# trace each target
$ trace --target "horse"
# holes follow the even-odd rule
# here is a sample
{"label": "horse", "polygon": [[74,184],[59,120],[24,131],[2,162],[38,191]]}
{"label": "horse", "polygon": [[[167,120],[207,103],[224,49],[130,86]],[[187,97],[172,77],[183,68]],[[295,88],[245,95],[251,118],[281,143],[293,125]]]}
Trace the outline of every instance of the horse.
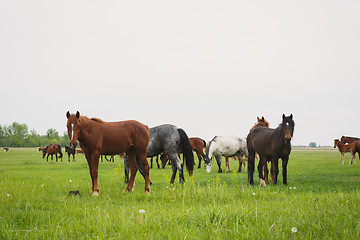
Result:
{"label": "horse", "polygon": [[65,146],[65,151],[68,155],[68,162],[70,162],[70,155],[74,156],[73,157],[73,161],[75,161],[75,152],[76,154],[75,148],[69,147],[70,146]]}
{"label": "horse", "polygon": [[[185,182],[183,171],[183,165],[178,155],[180,147],[183,149],[183,155],[185,160],[185,164],[190,176],[194,175],[193,174],[194,158],[189,139],[185,131],[182,129],[170,124],[165,124],[150,128],[150,136],[149,145],[147,151],[147,157],[153,157],[158,155],[166,151],[167,155],[168,155],[172,165],[173,174],[169,183],[173,184],[176,176],[177,170],[179,170],[179,180],[181,184]],[[125,169],[125,176],[126,174],[126,167]]]}
{"label": "horse", "polygon": [[3,150],[5,152],[7,152],[11,149],[8,147],[4,147]]}
{"label": "horse", "polygon": [[66,114],[67,120],[67,128],[71,146],[75,148],[78,140],[81,148],[84,151],[88,164],[92,181],[92,187],[91,194],[97,196],[100,192],[97,179],[98,177],[98,172],[99,158],[100,154],[113,155],[125,153],[127,154],[131,172],[131,177],[124,191],[125,192],[133,191],[134,187],[134,179],[137,171],[136,156],[138,156],[142,166],[145,178],[145,188],[144,193],[150,193],[149,168],[146,157],[147,148],[149,143],[149,128],[145,125],[137,121],[133,120],[114,122],[105,122],[97,118],[90,118],[83,116],[77,111],[76,114],[72,114],[68,111]]}
{"label": "horse", "polygon": [[[228,172],[232,171],[230,169],[229,161],[229,158],[233,158],[234,160],[238,160],[237,156],[235,155],[233,156],[225,157],[226,169],[227,173]],[[247,159],[241,158],[241,161],[244,166],[244,171],[246,171],[246,163]]]}
{"label": "horse", "polygon": [[62,150],[62,149],[60,145],[58,144],[50,144],[50,145],[46,147],[43,151],[43,159],[47,153],[47,162],[48,160],[49,155],[51,155],[51,160],[53,160],[53,156],[55,153],[56,159],[56,163],[58,160],[57,152],[58,154],[59,152],[59,157],[61,160],[62,162],[62,155],[63,157]]}
{"label": "horse", "polygon": [[84,154],[84,151],[81,149],[76,149],[76,154],[77,154],[79,153]]}
{"label": "horse", "polygon": [[341,143],[345,144],[346,143],[351,143],[355,141],[360,140],[359,138],[355,137],[342,136],[341,139]]}
{"label": "horse", "polygon": [[[268,166],[267,162],[271,162],[271,165],[270,170],[272,182],[274,182],[274,173],[273,168],[274,170],[273,162],[271,158],[270,157],[264,165],[264,169],[263,167],[264,173],[264,179],[266,184],[270,183],[269,182],[268,177],[269,172],[268,170]],[[262,118],[257,117],[257,121],[254,125],[250,130],[250,132],[257,127],[269,127],[269,122],[265,120],[265,119],[262,115]],[[260,160],[259,156],[256,152],[255,157],[258,160]]]}
{"label": "horse", "polygon": [[191,137],[190,139],[189,137],[190,144],[193,151],[195,151],[199,161],[198,168],[201,168],[201,160],[204,159],[205,156],[204,151],[205,146],[206,148],[206,144],[205,140],[202,139],[198,137]]}
{"label": "horse", "polygon": [[248,180],[251,185],[254,185],[253,177],[255,161],[255,153],[259,153],[260,159],[258,169],[260,181],[260,185],[266,186],[263,176],[262,169],[263,171],[263,165],[266,163],[267,159],[271,159],[274,163],[274,184],[277,184],[277,179],[279,171],[278,164],[279,158],[283,159],[282,160],[282,164],[283,184],[287,185],[287,166],[291,149],[291,140],[293,136],[294,129],[295,123],[293,120],[293,115],[287,116],[286,117],[283,113],[282,118],[282,123],[275,129],[264,127],[259,127],[255,128],[248,134],[247,139],[247,148],[249,153],[248,160]]}
{"label": "horse", "polygon": [[353,164],[352,163],[354,159],[354,164],[356,164],[356,155],[355,157],[356,152],[358,152],[359,154],[360,151],[357,151],[359,148],[358,147],[358,143],[360,143],[360,141],[358,140],[353,141],[349,144],[345,144],[340,141],[338,140],[340,139],[334,139],[334,148],[338,147],[338,149],[341,154],[342,165],[343,163],[344,165],[344,157],[345,153],[350,152],[352,156],[351,160],[350,160],[349,164]]}
{"label": "horse", "polygon": [[238,172],[241,172],[241,168],[242,164],[241,156],[247,155],[248,153],[246,145],[246,139],[235,136],[215,136],[209,143],[207,148],[206,153],[204,158],[206,171],[209,173],[211,172],[211,164],[212,158],[214,155],[218,165],[218,173],[223,173],[221,166],[221,160],[222,156],[228,157],[237,156],[239,164]]}

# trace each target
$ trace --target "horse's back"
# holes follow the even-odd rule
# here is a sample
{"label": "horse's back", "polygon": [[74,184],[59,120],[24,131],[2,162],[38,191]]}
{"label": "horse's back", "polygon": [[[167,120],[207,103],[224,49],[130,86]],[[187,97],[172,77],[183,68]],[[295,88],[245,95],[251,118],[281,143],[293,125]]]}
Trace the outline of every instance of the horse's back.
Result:
{"label": "horse's back", "polygon": [[247,145],[249,152],[255,151],[256,152],[260,153],[266,151],[265,146],[268,147],[272,145],[272,141],[274,133],[275,133],[275,129],[273,129],[265,127],[258,127],[256,128],[255,128],[248,134],[247,139]]}
{"label": "horse's back", "polygon": [[148,157],[154,156],[163,152],[164,150],[172,152],[176,151],[177,153],[180,142],[180,136],[176,126],[169,124],[164,124],[154,127],[150,128],[150,139],[148,149]]}

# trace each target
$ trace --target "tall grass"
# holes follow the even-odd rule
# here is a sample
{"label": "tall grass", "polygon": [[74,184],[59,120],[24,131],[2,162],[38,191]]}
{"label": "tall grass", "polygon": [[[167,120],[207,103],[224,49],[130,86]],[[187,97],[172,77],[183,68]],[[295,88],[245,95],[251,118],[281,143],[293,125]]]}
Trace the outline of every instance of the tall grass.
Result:
{"label": "tall grass", "polygon": [[[135,192],[123,194],[125,186],[122,160],[117,159],[114,163],[104,162],[99,165],[100,194],[97,198],[90,195],[91,183],[87,163],[83,156],[77,155],[77,162],[67,162],[67,155],[64,162],[45,161],[35,149],[11,149],[9,153],[0,152],[0,239],[7,239],[235,239],[358,239],[360,235],[360,170],[358,165],[341,165],[339,152],[333,151],[292,151],[288,167],[288,185],[260,187],[258,177],[255,173],[255,186],[248,186],[247,181],[247,172],[238,173],[234,172],[218,174],[216,165],[209,175],[204,168],[195,170],[194,177],[187,177],[185,185],[178,184],[170,185],[171,168],[150,170],[150,177],[153,184],[149,195],[143,194],[144,181],[140,174],[136,178]],[[81,197],[67,195],[70,190],[80,190]],[[231,161],[232,170],[237,170],[237,162]],[[280,184],[283,178],[279,175]]]}

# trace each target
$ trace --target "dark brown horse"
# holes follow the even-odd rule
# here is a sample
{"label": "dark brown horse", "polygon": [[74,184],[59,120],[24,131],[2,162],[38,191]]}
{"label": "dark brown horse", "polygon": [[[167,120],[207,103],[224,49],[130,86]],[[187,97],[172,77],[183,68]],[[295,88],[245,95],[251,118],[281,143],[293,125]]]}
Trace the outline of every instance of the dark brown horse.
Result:
{"label": "dark brown horse", "polygon": [[62,149],[60,145],[58,144],[52,144],[48,146],[43,150],[43,159],[47,153],[47,162],[48,160],[49,155],[51,155],[51,160],[53,160],[53,155],[55,154],[56,158],[56,162],[58,161],[58,157],[57,155],[59,152],[59,157],[61,160],[62,162]]}
{"label": "dark brown horse", "polygon": [[136,156],[139,157],[143,170],[145,178],[145,193],[150,193],[149,171],[149,167],[146,156],[149,142],[149,128],[145,125],[134,120],[115,122],[105,122],[97,118],[88,118],[80,115],[79,111],[75,114],[71,114],[67,111],[67,127],[70,140],[70,145],[75,148],[78,140],[81,148],[84,152],[89,166],[90,174],[92,181],[92,189],[91,193],[94,195],[99,195],[98,176],[98,172],[99,158],[100,154],[111,155],[115,155],[125,153],[127,154],[131,172],[130,179],[124,191],[124,192],[133,191],[134,185],[134,181],[137,170]]}
{"label": "dark brown horse", "polygon": [[355,141],[360,140],[359,138],[355,137],[342,136],[341,139],[341,143],[345,143],[343,144],[347,143],[351,143]]}
{"label": "dark brown horse", "polygon": [[249,154],[248,161],[248,180],[251,185],[254,185],[253,176],[255,165],[255,153],[258,153],[260,157],[258,168],[259,176],[261,185],[266,186],[263,176],[262,169],[263,171],[263,166],[268,159],[272,159],[274,163],[274,184],[277,184],[277,179],[279,171],[278,164],[279,157],[282,159],[282,164],[283,184],[287,184],[287,166],[291,149],[291,137],[292,139],[295,124],[293,120],[293,116],[292,114],[287,118],[283,113],[282,118],[282,123],[275,129],[268,128],[264,127],[259,127],[255,128],[248,134],[247,139],[247,146]]}
{"label": "dark brown horse", "polygon": [[[268,169],[268,162],[271,162],[270,172],[271,176],[272,182],[274,182],[274,168],[272,159],[267,159],[267,162],[264,164],[264,179],[266,184],[270,183],[269,182],[268,177],[269,172]],[[251,132],[254,128],[259,127],[269,127],[269,125],[268,120],[267,122],[263,116],[262,117],[262,118],[257,117],[257,121],[254,125],[250,130]],[[260,160],[260,159],[257,153],[256,156],[255,154],[256,159]]]}

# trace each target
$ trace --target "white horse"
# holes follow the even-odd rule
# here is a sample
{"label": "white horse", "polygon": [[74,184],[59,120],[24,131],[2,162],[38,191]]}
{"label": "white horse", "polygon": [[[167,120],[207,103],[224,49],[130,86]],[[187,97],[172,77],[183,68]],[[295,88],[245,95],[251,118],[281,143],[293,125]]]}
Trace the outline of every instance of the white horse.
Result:
{"label": "white horse", "polygon": [[239,163],[239,167],[238,172],[241,172],[242,161],[241,156],[247,156],[248,154],[246,142],[246,139],[235,136],[215,136],[209,143],[206,149],[205,162],[205,166],[208,173],[212,172],[211,171],[211,162],[213,155],[217,162],[219,168],[218,173],[222,173],[221,164],[221,160],[222,156],[228,157],[237,156]]}

